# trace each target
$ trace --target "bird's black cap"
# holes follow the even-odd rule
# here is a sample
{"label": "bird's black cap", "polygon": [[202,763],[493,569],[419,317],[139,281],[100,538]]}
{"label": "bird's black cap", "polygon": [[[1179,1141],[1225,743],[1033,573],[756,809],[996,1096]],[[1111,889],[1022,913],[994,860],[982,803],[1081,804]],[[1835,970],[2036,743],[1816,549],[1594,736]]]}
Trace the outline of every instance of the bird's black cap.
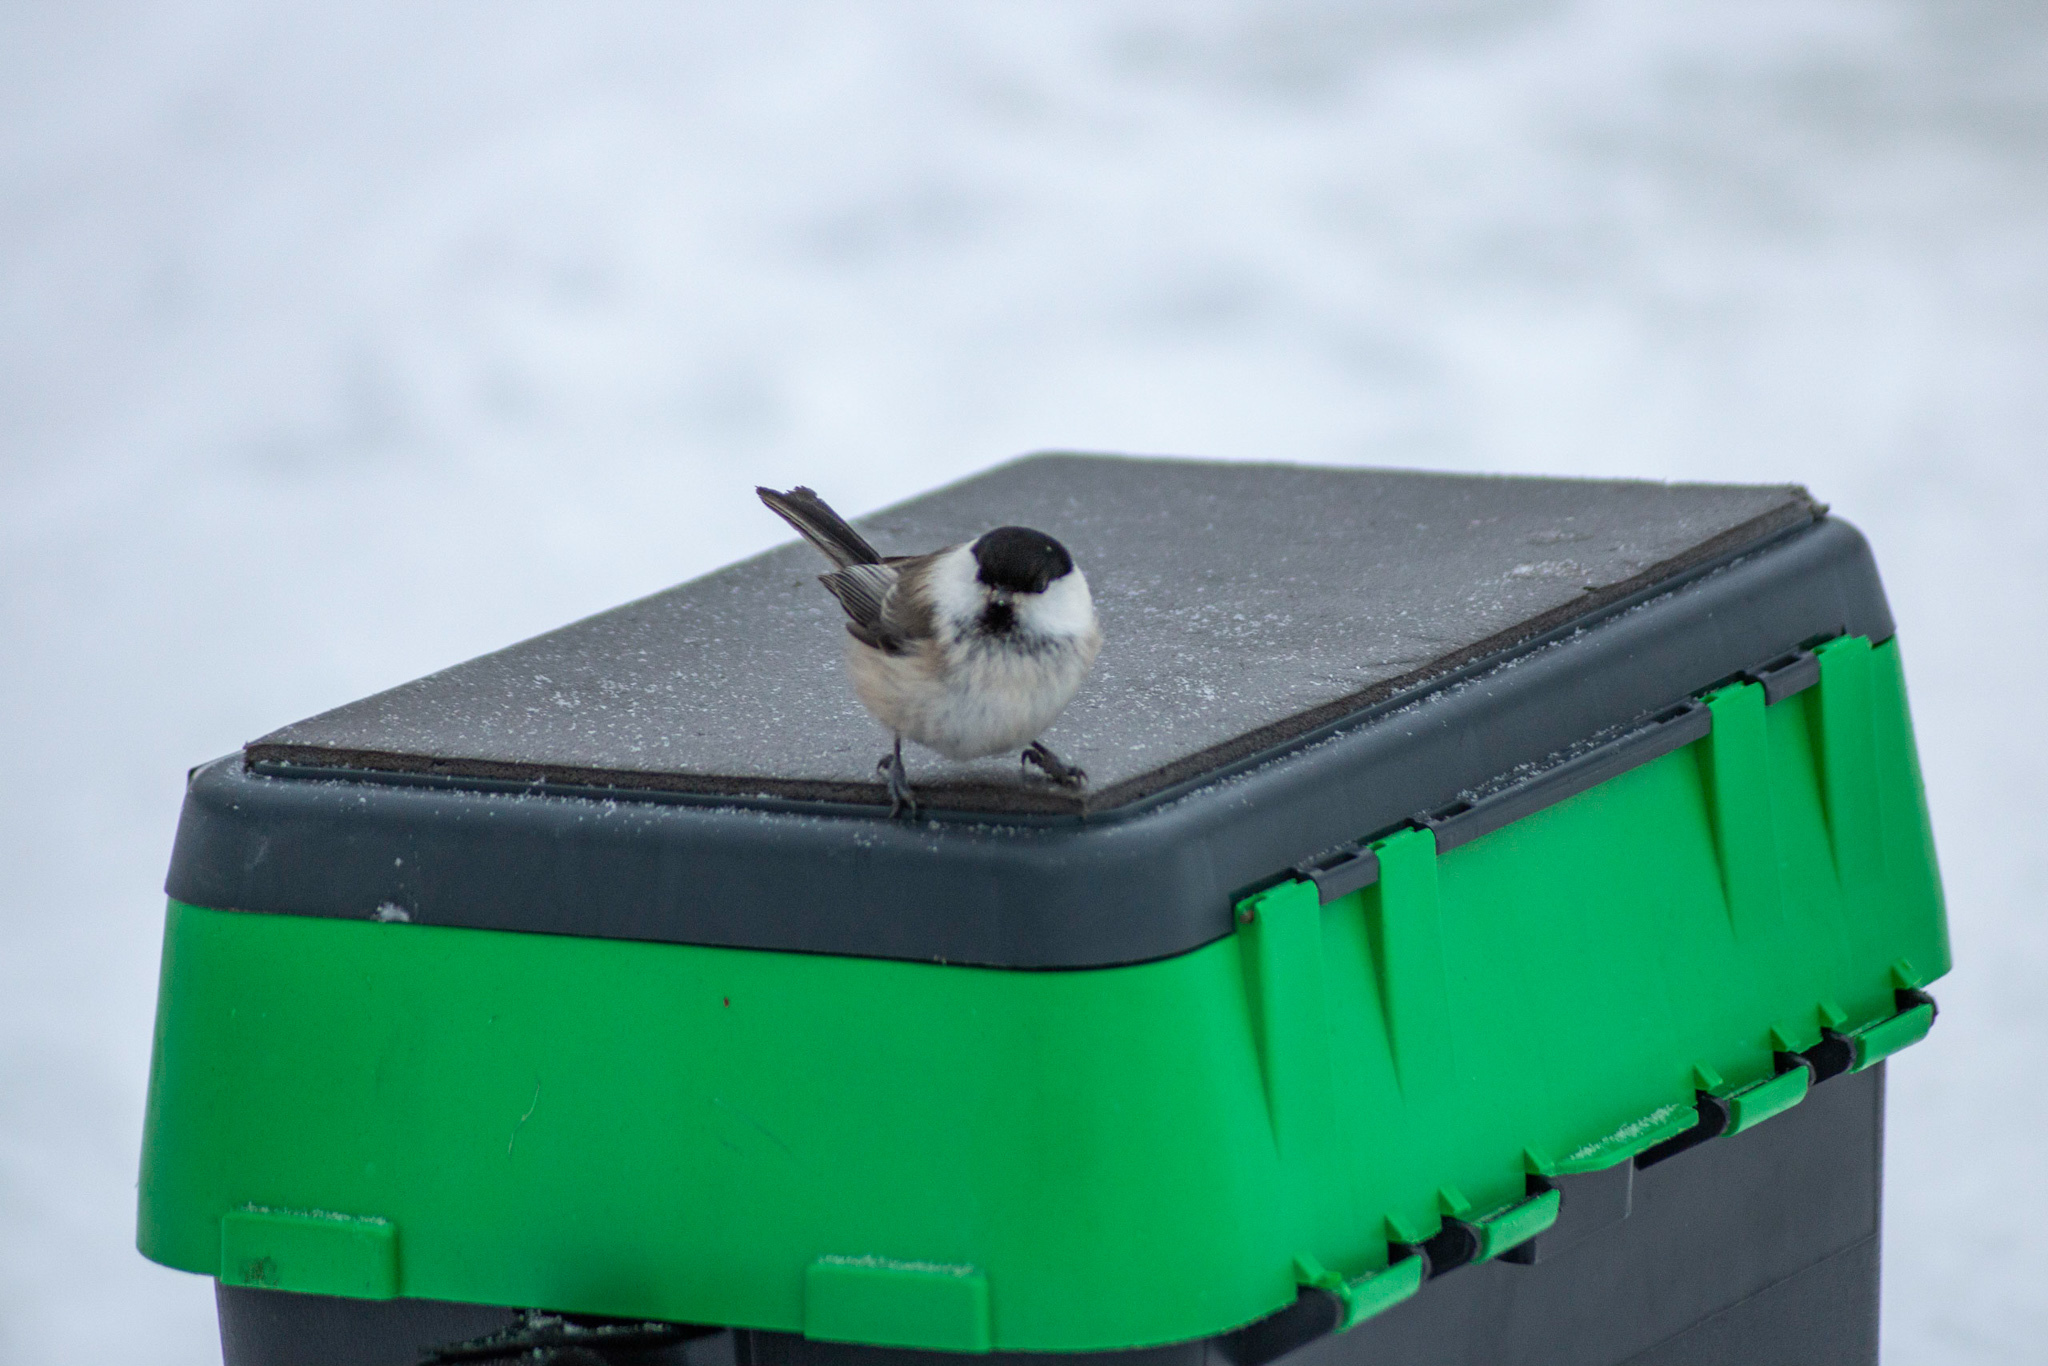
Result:
{"label": "bird's black cap", "polygon": [[1051,583],[1072,570],[1073,562],[1068,552],[1059,542],[1039,531],[1018,526],[1003,526],[985,533],[971,547],[977,561],[979,581],[991,587],[1016,592],[1041,592]]}

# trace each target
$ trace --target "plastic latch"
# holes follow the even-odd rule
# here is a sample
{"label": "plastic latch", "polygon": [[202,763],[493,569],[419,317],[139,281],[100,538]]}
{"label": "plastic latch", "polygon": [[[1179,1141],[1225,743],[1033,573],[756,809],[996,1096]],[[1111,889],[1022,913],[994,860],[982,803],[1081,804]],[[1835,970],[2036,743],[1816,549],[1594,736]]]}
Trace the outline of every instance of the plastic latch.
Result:
{"label": "plastic latch", "polygon": [[[1820,1068],[1808,1055],[1781,1051],[1775,1054],[1778,1071],[1771,1077],[1722,1094],[1699,1091],[1696,1109],[1700,1118],[1693,1128],[1642,1152],[1635,1159],[1638,1170],[1652,1166],[1711,1139],[1743,1132],[1801,1102],[1820,1078]],[[1807,1053],[1829,1049],[1828,1038]]]}
{"label": "plastic latch", "polygon": [[1459,1218],[1445,1217],[1438,1232],[1420,1245],[1420,1251],[1427,1260],[1426,1279],[1434,1279],[1478,1260],[1484,1248],[1484,1235],[1475,1224]]}
{"label": "plastic latch", "polygon": [[1445,1216],[1439,1231],[1416,1248],[1428,1264],[1425,1279],[1433,1279],[1464,1266],[1491,1259],[1540,1234],[1558,1219],[1562,1198],[1557,1189],[1545,1189],[1475,1220]]}
{"label": "plastic latch", "polygon": [[1860,1071],[1919,1041],[1927,1035],[1938,1013],[1936,1002],[1926,992],[1915,989],[1902,989],[1894,992],[1898,1012],[1849,1036],[1855,1052],[1853,1068]]}
{"label": "plastic latch", "polygon": [[1320,903],[1326,905],[1377,882],[1381,873],[1377,853],[1358,842],[1349,842],[1326,854],[1296,865],[1295,873],[1316,885]]}
{"label": "plastic latch", "polygon": [[1327,1270],[1310,1257],[1297,1258],[1297,1270],[1302,1283],[1332,1295],[1341,1307],[1335,1330],[1341,1332],[1413,1296],[1420,1288],[1426,1276],[1427,1266],[1424,1258],[1410,1254],[1393,1261],[1385,1268],[1352,1278],[1345,1278]]}
{"label": "plastic latch", "polygon": [[1749,672],[1751,677],[1763,686],[1766,705],[1772,705],[1818,684],[1821,676],[1820,661],[1812,651],[1800,649],[1778,657]]}
{"label": "plastic latch", "polygon": [[1813,1070],[1812,1084],[1816,1085],[1853,1070],[1856,1064],[1856,1040],[1832,1028],[1824,1028],[1821,1042],[1802,1051],[1799,1055]]}
{"label": "plastic latch", "polygon": [[1728,1097],[1731,1115],[1726,1133],[1730,1135],[1742,1132],[1793,1107],[1805,1099],[1814,1081],[1815,1071],[1812,1064],[1799,1054],[1779,1053],[1776,1057],[1780,1070],[1775,1076],[1740,1089]]}
{"label": "plastic latch", "polygon": [[1481,1219],[1477,1224],[1482,1246],[1475,1260],[1484,1261],[1501,1255],[1537,1236],[1556,1223],[1562,1207],[1562,1192],[1552,1187],[1534,1193]]}

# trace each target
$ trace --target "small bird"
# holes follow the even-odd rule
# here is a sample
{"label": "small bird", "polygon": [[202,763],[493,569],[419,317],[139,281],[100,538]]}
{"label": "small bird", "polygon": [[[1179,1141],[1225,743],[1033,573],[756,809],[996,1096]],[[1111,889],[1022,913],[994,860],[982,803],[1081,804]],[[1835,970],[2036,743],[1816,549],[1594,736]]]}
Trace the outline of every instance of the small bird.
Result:
{"label": "small bird", "polygon": [[1061,760],[1037,738],[1072,700],[1096,659],[1102,638],[1086,578],[1062,544],[1042,532],[1013,525],[994,528],[973,541],[917,556],[885,557],[809,488],[800,486],[785,492],[757,487],[759,497],[834,563],[834,571],[818,576],[848,616],[846,663],[854,691],[872,715],[895,735],[894,750],[876,765],[887,781],[892,816],[916,809],[901,754],[905,737],[954,760],[979,758],[1021,747],[1021,762],[1038,767],[1055,783],[1076,788],[1086,782],[1084,771]]}

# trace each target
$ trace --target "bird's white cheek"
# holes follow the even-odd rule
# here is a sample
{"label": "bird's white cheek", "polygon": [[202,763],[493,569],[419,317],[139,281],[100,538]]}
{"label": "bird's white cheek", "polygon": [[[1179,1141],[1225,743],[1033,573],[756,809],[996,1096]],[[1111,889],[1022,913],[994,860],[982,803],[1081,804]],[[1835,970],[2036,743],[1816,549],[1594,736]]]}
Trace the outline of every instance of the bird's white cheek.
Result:
{"label": "bird's white cheek", "polygon": [[1082,571],[1076,568],[1051,585],[1034,601],[1020,605],[1020,619],[1028,631],[1049,636],[1068,637],[1083,635],[1094,627],[1095,618],[1089,586]]}
{"label": "bird's white cheek", "polygon": [[931,568],[927,589],[938,621],[942,623],[969,622],[978,617],[984,601],[977,580],[977,568],[970,546],[961,546],[945,552]]}

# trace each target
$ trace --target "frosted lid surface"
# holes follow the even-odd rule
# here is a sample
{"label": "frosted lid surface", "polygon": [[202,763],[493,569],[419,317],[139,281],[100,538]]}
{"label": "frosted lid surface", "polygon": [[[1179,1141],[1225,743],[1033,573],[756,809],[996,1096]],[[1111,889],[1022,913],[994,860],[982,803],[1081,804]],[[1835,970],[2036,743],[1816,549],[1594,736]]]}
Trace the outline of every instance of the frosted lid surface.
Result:
{"label": "frosted lid surface", "polygon": [[[913,553],[969,539],[996,524],[1034,525],[1065,542],[1090,578],[1106,639],[1096,671],[1045,741],[1092,776],[1079,796],[1022,773],[1014,758],[958,764],[909,748],[910,777],[922,801],[937,807],[1001,812],[1117,807],[1277,744],[1454,667],[1502,650],[1747,544],[1813,520],[1818,510],[1803,488],[1525,478],[1067,455],[1029,457],[858,521],[883,554]],[[873,766],[890,739],[853,698],[842,673],[843,616],[814,576],[827,566],[810,546],[795,542],[691,582],[273,732],[247,747],[254,761],[832,801],[883,802]]]}

